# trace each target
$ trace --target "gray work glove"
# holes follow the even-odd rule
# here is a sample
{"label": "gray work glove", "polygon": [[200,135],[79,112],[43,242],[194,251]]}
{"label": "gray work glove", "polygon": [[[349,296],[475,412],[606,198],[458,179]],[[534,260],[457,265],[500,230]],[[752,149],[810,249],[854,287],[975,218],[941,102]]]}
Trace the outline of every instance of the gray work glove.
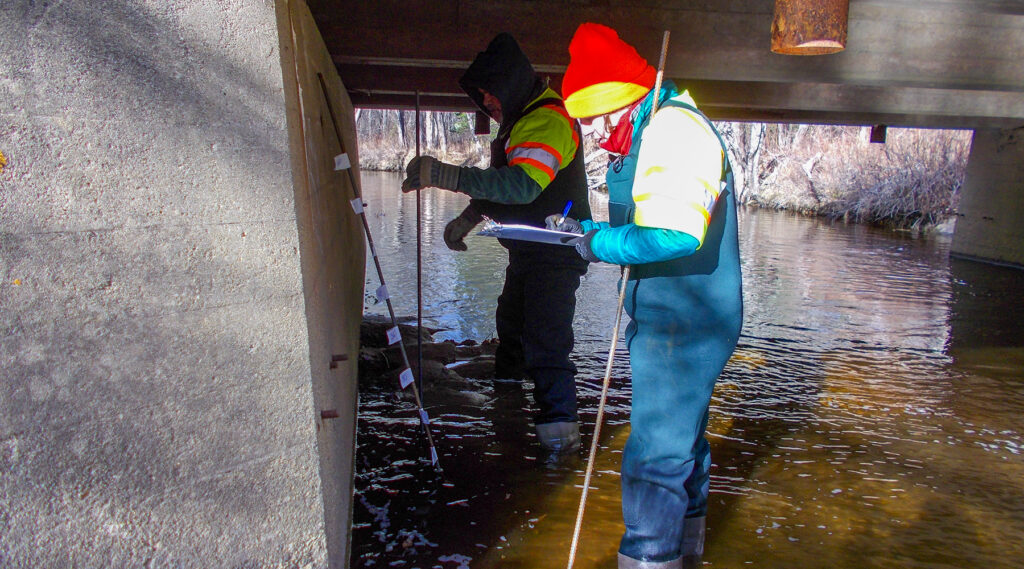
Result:
{"label": "gray work glove", "polygon": [[426,155],[413,158],[406,167],[407,176],[402,184],[402,192],[409,192],[428,187],[436,187],[453,191],[457,190],[460,172],[460,168],[456,166],[442,162],[431,156]]}
{"label": "gray work glove", "polygon": [[573,233],[582,234],[583,230],[581,223],[573,218],[563,216],[559,214],[553,214],[545,217],[545,225],[547,229]]}
{"label": "gray work glove", "polygon": [[462,211],[460,215],[448,223],[445,227],[443,234],[443,238],[446,245],[450,250],[457,251],[466,251],[468,248],[463,240],[470,232],[482,219],[481,215],[471,204]]}
{"label": "gray work glove", "polygon": [[575,240],[575,248],[578,254],[585,260],[589,262],[600,262],[601,260],[596,256],[591,248],[591,242],[595,233],[597,233],[598,229],[592,229],[584,234],[583,236]]}

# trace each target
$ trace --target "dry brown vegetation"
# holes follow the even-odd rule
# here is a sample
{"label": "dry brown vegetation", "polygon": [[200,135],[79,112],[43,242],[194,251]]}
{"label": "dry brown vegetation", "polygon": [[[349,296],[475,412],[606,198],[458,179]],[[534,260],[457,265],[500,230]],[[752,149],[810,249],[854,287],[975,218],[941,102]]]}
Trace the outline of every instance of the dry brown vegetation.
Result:
{"label": "dry brown vegetation", "polygon": [[[718,126],[729,147],[741,203],[832,218],[919,230],[941,223],[955,213],[960,189],[964,180],[971,139],[970,131],[889,128],[885,144],[869,143],[869,128],[861,127],[718,122]],[[415,112],[363,110],[356,110],[361,165],[363,169],[400,171],[415,154]],[[473,116],[465,113],[422,112],[421,117],[421,152],[455,164],[485,167],[496,124],[491,122],[492,134],[486,137],[473,135]],[[608,159],[590,143],[585,148],[592,186],[599,186]]]}
{"label": "dry brown vegetation", "polygon": [[738,197],[744,203],[866,223],[886,224],[901,228],[920,229],[940,223],[954,214],[965,175],[971,139],[970,131],[889,128],[886,143],[869,143],[869,128],[839,126],[769,125],[754,123],[718,123],[729,145],[738,179]]}

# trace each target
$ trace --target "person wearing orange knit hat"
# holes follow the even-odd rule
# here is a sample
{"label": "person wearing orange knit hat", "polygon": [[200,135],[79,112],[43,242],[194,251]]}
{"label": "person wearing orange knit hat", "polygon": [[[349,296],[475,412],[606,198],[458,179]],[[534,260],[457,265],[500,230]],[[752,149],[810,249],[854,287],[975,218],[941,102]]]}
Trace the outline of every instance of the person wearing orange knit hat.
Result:
{"label": "person wearing orange knit hat", "polygon": [[735,194],[726,148],[713,124],[699,111],[690,95],[668,80],[654,93],[656,70],[610,27],[588,22],[578,27],[569,45],[570,61],[561,86],[567,111],[615,157],[608,170],[609,222],[548,217],[549,228],[582,233],[575,246],[583,259],[631,266],[624,305],[630,318],[626,331],[632,378],[631,432],[624,451],[622,471],[622,506],[625,529],[619,548],[619,569],[675,569],[701,566],[709,487],[710,447],[705,435],[713,386],[737,345],[742,323],[742,298]]}

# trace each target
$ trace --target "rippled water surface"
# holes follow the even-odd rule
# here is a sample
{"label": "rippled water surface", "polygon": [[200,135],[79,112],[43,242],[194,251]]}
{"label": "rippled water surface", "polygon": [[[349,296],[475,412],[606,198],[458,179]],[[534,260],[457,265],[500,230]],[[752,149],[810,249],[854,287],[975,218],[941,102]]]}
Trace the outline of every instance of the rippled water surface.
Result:
{"label": "rippled water surface", "polygon": [[[948,259],[948,242],[758,210],[741,211],[745,320],[739,347],[717,385],[711,411],[712,476],[705,567],[819,568],[823,567],[1016,568],[1024,557],[1024,382],[1023,271]],[[352,567],[565,568],[582,486],[585,453],[553,464],[540,457],[529,420],[530,385],[476,380],[465,390],[424,394],[444,472],[431,470],[412,406],[384,388],[361,388]],[[503,279],[506,254],[493,238],[469,236],[467,253],[449,252],[441,241],[441,230],[467,203],[463,196],[432,190],[421,198],[424,323],[441,329],[435,339],[482,340],[493,335],[493,312]],[[628,427],[629,391],[628,355],[620,344],[575,568],[613,568],[621,530],[618,471]],[[399,175],[368,172],[362,176],[367,212],[397,314],[416,315],[416,202],[413,194],[402,195]],[[575,352],[585,450],[589,447],[614,322],[618,268],[595,263],[578,291]],[[379,286],[371,260],[367,262],[367,292]],[[370,295],[367,313],[387,313]]]}

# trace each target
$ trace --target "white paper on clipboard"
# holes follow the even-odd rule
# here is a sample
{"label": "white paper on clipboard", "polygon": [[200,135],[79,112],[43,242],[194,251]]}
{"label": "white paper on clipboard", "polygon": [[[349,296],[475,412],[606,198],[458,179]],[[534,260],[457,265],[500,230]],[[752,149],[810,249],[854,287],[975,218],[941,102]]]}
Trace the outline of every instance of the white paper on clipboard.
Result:
{"label": "white paper on clipboard", "polygon": [[524,225],[505,225],[498,223],[490,222],[477,235],[552,244],[574,246],[577,239],[582,238],[581,234],[551,230]]}

